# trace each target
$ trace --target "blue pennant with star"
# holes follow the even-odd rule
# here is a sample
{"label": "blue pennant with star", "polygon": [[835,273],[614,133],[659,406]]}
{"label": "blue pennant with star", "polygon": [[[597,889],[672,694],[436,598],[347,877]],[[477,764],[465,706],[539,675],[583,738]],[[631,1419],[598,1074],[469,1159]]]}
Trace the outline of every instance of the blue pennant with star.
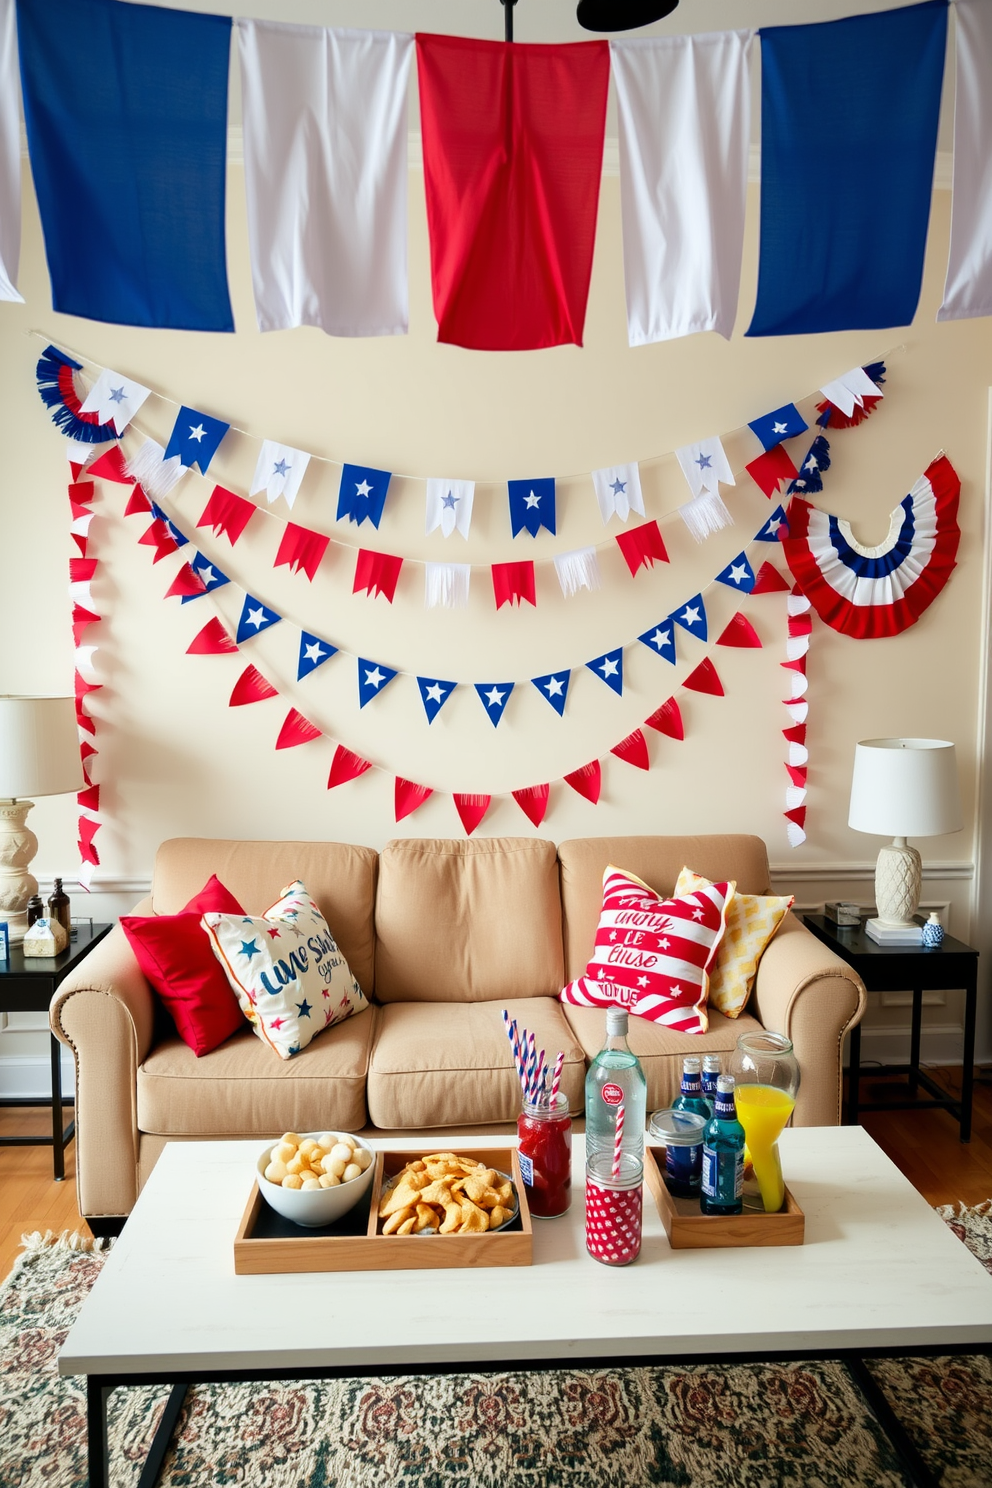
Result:
{"label": "blue pennant with star", "polygon": [[489,717],[494,726],[498,726],[501,720],[514,685],[514,683],[498,683],[474,684]]}
{"label": "blue pennant with star", "polygon": [[368,467],[345,464],[342,471],[337,510],[337,520],[349,519],[359,525],[368,518],[378,530],[392,473]]}
{"label": "blue pennant with star", "polygon": [[546,699],[560,716],[563,716],[571,674],[569,669],[558,673],[553,673],[531,679],[533,684]]}
{"label": "blue pennant with star", "polygon": [[196,464],[201,474],[205,474],[222,440],[230,428],[229,424],[182,405],[173,428],[164,456],[165,460],[178,455],[182,465],[188,467]]}
{"label": "blue pennant with star", "polygon": [[787,495],[818,493],[823,490],[822,473],[830,468],[829,442],[821,433],[814,439],[800,468],[799,474],[793,479],[787,489]]}
{"label": "blue pennant with star", "polygon": [[788,533],[788,523],[784,506],[778,505],[767,522],[756,535],[756,540],[766,542],[781,542]]}
{"label": "blue pennant with star", "polygon": [[552,533],[556,534],[556,502],[555,481],[552,477],[532,480],[512,480],[508,482],[509,507],[512,533],[513,538],[524,528],[535,538],[542,526]]}
{"label": "blue pennant with star", "polygon": [[750,593],[755,583],[755,573],[743,551],[716,576],[716,581],[724,584],[743,593]]}
{"label": "blue pennant with star", "polygon": [[301,637],[298,664],[297,681],[301,680],[336,653],[338,648],[310,633],[303,631]]}
{"label": "blue pennant with star", "polygon": [[672,613],[671,619],[690,633],[702,641],[706,641],[708,636],[707,617],[701,593],[699,593],[681,609]]}
{"label": "blue pennant with star", "polygon": [[189,540],[168,516],[164,510],[154,502],[150,502],[151,514],[154,520],[163,522],[169,530],[177,549],[187,545]]}
{"label": "blue pennant with star", "polygon": [[397,674],[397,670],[358,657],[358,676],[360,707],[364,708],[370,701],[380,693]]}
{"label": "blue pennant with star", "polygon": [[809,427],[794,404],[790,403],[748,424],[759,439],[765,451],[772,449],[785,440],[790,439],[806,431]]}
{"label": "blue pennant with star", "polygon": [[[197,573],[205,587],[205,592],[210,592],[230,582],[229,578],[213,564],[208,559],[204,554],[197,552],[189,564],[192,570]],[[182,604],[201,597],[198,593],[197,595],[182,596]]]}
{"label": "blue pennant with star", "polygon": [[594,672],[613,690],[620,696],[623,691],[623,648],[620,647],[586,663],[587,667]]}
{"label": "blue pennant with star", "polygon": [[654,653],[674,665],[676,664],[676,652],[674,623],[671,618],[666,618],[651,629],[639,635],[638,639]]}
{"label": "blue pennant with star", "polygon": [[281,615],[269,608],[262,602],[246,594],[235,638],[238,645],[276,624],[282,619]]}
{"label": "blue pennant with star", "polygon": [[454,690],[457,684],[455,682],[417,676],[417,680],[428,721],[432,723],[443,705]]}

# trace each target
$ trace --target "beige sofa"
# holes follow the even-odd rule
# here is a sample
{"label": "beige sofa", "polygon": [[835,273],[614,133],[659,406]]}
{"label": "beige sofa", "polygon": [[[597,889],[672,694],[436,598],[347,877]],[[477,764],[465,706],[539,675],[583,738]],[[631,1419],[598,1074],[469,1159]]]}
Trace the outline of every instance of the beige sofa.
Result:
{"label": "beige sofa", "polygon": [[[119,925],[62,984],[51,1004],[51,1027],[76,1057],[78,1207],[98,1227],[128,1213],[166,1140],[265,1137],[289,1129],[470,1129],[515,1121],[520,1098],[501,1015],[503,1007],[535,1033],[538,1047],[565,1052],[563,1083],[573,1113],[582,1113],[585,1068],[603,1044],[605,1013],[559,1003],[560,987],[585,969],[598,921],[603,870],[613,861],[667,894],[684,863],[713,879],[734,879],[742,892],[769,892],[766,846],[756,836],[587,838],[555,845],[530,839],[396,840],[382,850],[320,842],[167,841],[157,854],[151,895],[135,912],[175,914],[214,872],[253,914],[266,909],[286,883],[300,877],[317,901],[372,1006],[322,1034],[297,1057],[281,1062],[247,1027],[199,1060],[164,1022]],[[789,914],[762,958],[752,1001],[736,1021],[712,1011],[707,1035],[691,1037],[633,1018],[629,1041],[647,1074],[649,1111],[669,1103],[677,1090],[683,1053],[730,1052],[740,1032],[763,1025],[792,1038],[803,1076],[794,1120],[799,1124],[836,1124],[840,1118],[842,1039],[863,1014],[866,991],[855,973]]]}

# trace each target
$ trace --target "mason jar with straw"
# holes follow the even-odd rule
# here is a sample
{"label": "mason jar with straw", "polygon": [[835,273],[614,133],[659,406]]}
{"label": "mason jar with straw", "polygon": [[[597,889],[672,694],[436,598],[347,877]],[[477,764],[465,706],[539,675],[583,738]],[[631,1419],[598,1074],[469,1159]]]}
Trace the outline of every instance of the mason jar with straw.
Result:
{"label": "mason jar with straw", "polygon": [[617,1107],[613,1151],[596,1153],[587,1159],[585,1188],[586,1204],[586,1244],[589,1254],[604,1264],[622,1266],[634,1261],[639,1253],[641,1242],[643,1161],[623,1149],[624,1107],[622,1101]]}

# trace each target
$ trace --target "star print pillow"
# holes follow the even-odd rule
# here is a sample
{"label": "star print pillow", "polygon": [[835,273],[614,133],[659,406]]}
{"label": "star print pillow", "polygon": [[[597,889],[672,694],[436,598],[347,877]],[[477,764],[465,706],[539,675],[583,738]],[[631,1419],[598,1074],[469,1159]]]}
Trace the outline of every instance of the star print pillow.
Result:
{"label": "star print pillow", "polygon": [[603,876],[603,902],[593,953],[585,973],[562,990],[561,1001],[588,1007],[624,1006],[630,1014],[652,1020],[680,1033],[701,1034],[708,1030],[707,1006],[708,978],[724,933],[727,911],[736,891],[733,882],[707,884],[686,895],[665,899],[635,876],[610,864]]}
{"label": "star print pillow", "polygon": [[260,917],[212,913],[204,914],[201,923],[242,1009],[259,1038],[285,1060],[297,1054],[321,1031],[368,1007],[368,1003],[319,910],[301,881],[296,881],[281,891],[279,900]]}

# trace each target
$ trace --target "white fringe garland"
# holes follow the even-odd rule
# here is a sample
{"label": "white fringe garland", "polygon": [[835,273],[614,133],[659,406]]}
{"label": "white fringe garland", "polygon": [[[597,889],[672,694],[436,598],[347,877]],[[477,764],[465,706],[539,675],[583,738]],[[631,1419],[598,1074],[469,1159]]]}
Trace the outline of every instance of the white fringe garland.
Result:
{"label": "white fringe garland", "polygon": [[581,589],[598,590],[602,581],[595,548],[590,547],[559,555],[553,558],[562,593],[567,599],[573,596]]}
{"label": "white fringe garland", "polygon": [[688,503],[679,507],[679,514],[696,542],[703,542],[707,536],[733,524],[733,518],[717,490],[703,492]]}
{"label": "white fringe garland", "polygon": [[466,608],[468,604],[471,574],[471,564],[449,564],[427,562],[425,566],[425,607],[430,608],[440,607],[449,608]]}
{"label": "white fringe garland", "polygon": [[135,455],[126,464],[127,474],[142,486],[147,495],[156,499],[167,495],[179,482],[187,470],[178,455],[165,460],[163,447],[148,438]]}

